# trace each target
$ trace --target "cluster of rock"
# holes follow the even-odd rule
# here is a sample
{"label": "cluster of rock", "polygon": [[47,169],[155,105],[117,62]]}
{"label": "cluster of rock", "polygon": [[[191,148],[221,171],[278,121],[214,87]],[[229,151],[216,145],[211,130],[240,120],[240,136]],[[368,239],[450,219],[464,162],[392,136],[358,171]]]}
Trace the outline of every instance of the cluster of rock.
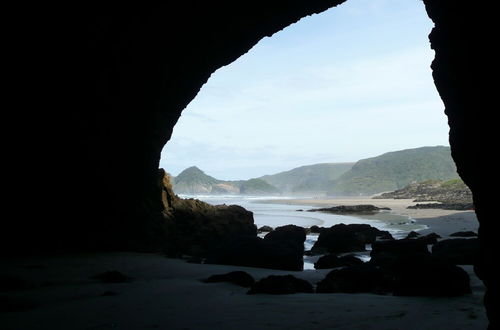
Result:
{"label": "cluster of rock", "polygon": [[343,205],[326,208],[322,208],[312,209],[308,210],[308,212],[324,212],[338,214],[374,214],[382,210],[390,210],[390,208],[384,207],[380,208],[373,205],[367,204],[362,204],[360,205]]}
{"label": "cluster of rock", "polygon": [[[316,269],[334,269],[322,280],[315,285],[291,275],[279,276],[273,275],[257,281],[248,280],[249,275],[237,274],[238,278],[245,277],[246,287],[250,287],[249,294],[263,293],[272,294],[311,293],[333,293],[337,292],[350,293],[359,293],[392,294],[402,296],[456,296],[470,293],[469,275],[459,265],[466,265],[475,263],[478,247],[478,241],[473,232],[460,232],[450,235],[458,238],[439,240],[439,235],[431,234],[423,236],[413,231],[405,239],[395,240],[390,234],[367,225],[340,225],[321,229],[318,240],[309,253],[326,253],[315,264]],[[277,239],[282,242],[297,243],[302,240],[302,233],[297,226],[279,227],[268,234],[262,241]],[[352,255],[345,253],[365,250],[366,244],[371,244],[370,261],[366,263]],[[233,283],[243,281],[234,279],[235,274],[217,275],[215,279]],[[213,282],[213,278],[205,281]],[[350,238],[344,240],[344,236]],[[357,243],[348,242],[353,240]]]}
{"label": "cluster of rock", "polygon": [[[427,208],[457,210],[469,210],[474,209],[472,197],[472,193],[468,187],[460,180],[453,180],[444,182],[436,180],[427,181],[416,183],[412,183],[401,189],[385,193],[372,198],[410,199],[421,203],[413,206],[407,207],[420,209]],[[438,203],[422,203],[420,202],[428,202],[433,201]]]}

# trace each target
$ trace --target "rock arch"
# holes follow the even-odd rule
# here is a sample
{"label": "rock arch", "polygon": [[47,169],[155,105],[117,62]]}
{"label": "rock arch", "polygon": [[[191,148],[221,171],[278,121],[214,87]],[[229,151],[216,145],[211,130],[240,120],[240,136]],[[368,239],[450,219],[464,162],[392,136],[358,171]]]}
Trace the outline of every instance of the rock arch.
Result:
{"label": "rock arch", "polygon": [[[15,213],[3,219],[2,249],[5,254],[60,250],[140,249],[151,250],[161,243],[163,227],[159,215],[163,209],[157,171],[162,147],[166,143],[181,112],[217,68],[228,64],[246,52],[262,38],[272,34],[304,17],[340,4],[345,0],[282,0],[270,2],[199,1],[167,3],[153,7],[144,5],[122,6],[22,8],[21,15],[10,18],[8,85],[10,125],[7,153],[8,205]],[[435,83],[445,105],[450,127],[450,144],[460,175],[473,191],[477,214],[481,225],[480,234],[482,257],[477,269],[488,288],[489,297],[499,289],[493,266],[495,218],[490,218],[492,205],[486,192],[484,177],[489,160],[480,148],[485,133],[483,127],[488,120],[487,103],[494,104],[493,94],[487,94],[489,64],[486,45],[492,33],[486,18],[487,8],[480,9],[461,1],[447,0],[424,0],[428,14],[435,24],[429,39],[437,54],[432,66]]]}

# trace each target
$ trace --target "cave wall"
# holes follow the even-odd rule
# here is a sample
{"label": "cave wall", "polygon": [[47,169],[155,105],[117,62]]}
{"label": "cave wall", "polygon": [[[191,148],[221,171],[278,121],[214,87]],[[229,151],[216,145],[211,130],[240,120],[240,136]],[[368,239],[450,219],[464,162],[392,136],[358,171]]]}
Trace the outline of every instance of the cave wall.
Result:
{"label": "cave wall", "polygon": [[[5,152],[4,189],[8,195],[4,203],[11,212],[2,217],[1,254],[38,253],[46,251],[73,251],[134,249],[153,250],[160,246],[163,238],[161,191],[158,185],[158,167],[161,151],[182,111],[214,71],[238,58],[265,36],[269,36],[305,16],[323,11],[345,0],[281,0],[272,2],[196,1],[168,3],[155,6],[138,5],[67,5],[63,7],[44,4],[39,7],[8,8],[5,67],[7,128],[4,132]],[[497,226],[490,216],[493,204],[486,193],[483,175],[490,160],[480,149],[485,136],[488,106],[494,95],[486,93],[489,73],[488,57],[492,36],[491,20],[485,19],[488,8],[454,0],[424,0],[428,14],[436,25],[429,38],[436,55],[432,66],[435,83],[445,105],[450,127],[450,145],[460,175],[473,191],[477,214],[481,224],[482,257],[477,269],[492,293],[498,291],[493,268],[494,232]]]}
{"label": "cave wall", "polygon": [[493,305],[491,301],[499,296],[498,284],[500,277],[500,273],[495,265],[496,236],[499,226],[495,219],[493,193],[486,187],[491,186],[493,167],[491,163],[491,152],[494,148],[493,140],[495,121],[488,120],[491,107],[495,102],[491,88],[491,73],[496,65],[491,56],[493,35],[496,30],[493,26],[494,21],[490,15],[494,12],[493,8],[485,5],[471,6],[467,1],[424,0],[427,12],[435,25],[429,37],[432,47],[435,51],[435,58],[432,64],[434,82],[445,105],[445,110],[450,128],[449,139],[453,158],[456,164],[459,175],[472,190],[476,214],[480,223],[479,236],[481,249],[479,259],[475,266],[475,271],[487,287],[485,299],[491,330],[498,327],[498,314],[493,312]]}

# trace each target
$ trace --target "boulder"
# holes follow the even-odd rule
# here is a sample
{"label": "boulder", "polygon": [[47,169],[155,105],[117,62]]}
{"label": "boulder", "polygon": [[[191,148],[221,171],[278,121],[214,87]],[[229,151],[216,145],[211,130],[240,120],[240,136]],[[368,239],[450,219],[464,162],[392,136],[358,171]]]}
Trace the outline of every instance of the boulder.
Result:
{"label": "boulder", "polygon": [[439,258],[434,257],[430,255],[415,255],[405,258],[401,258],[393,270],[394,278],[394,295],[401,296],[456,296],[471,293],[469,276],[463,269]]}
{"label": "boulder", "polygon": [[380,268],[376,266],[368,264],[362,264],[334,270],[327,274],[325,278],[317,284],[316,293],[334,293],[338,292],[349,293],[387,293],[392,291],[392,280],[390,276]]}
{"label": "boulder", "polygon": [[364,205],[344,205],[325,208],[311,209],[307,212],[323,212],[339,214],[374,214],[381,210],[390,210],[390,208],[384,207],[380,208],[369,204]]}
{"label": "boulder", "polygon": [[432,250],[433,256],[438,257],[444,259],[453,264],[458,265],[473,265],[477,259],[479,252],[479,242],[477,238],[465,239],[467,238],[459,238],[457,239],[449,239],[443,240],[433,245]]}
{"label": "boulder", "polygon": [[304,243],[306,239],[306,230],[302,227],[294,225],[287,225],[276,228],[265,236],[264,240],[276,243],[276,244],[290,247],[295,249],[302,255],[304,252]]}
{"label": "boulder", "polygon": [[312,253],[324,253],[322,252],[339,253],[361,251],[365,251],[366,244],[373,243],[379,237],[387,238],[392,237],[387,231],[381,231],[376,228],[366,224],[351,224],[347,225],[343,224],[339,224],[328,228],[323,229],[311,250]]}
{"label": "boulder", "polygon": [[420,235],[420,234],[414,231],[411,231],[406,237],[406,239],[416,238],[422,235]]}
{"label": "boulder", "polygon": [[340,257],[335,254],[331,254],[320,257],[314,265],[315,269],[325,269],[356,265],[363,264],[363,261],[356,257],[351,255],[344,256]]}
{"label": "boulder", "polygon": [[475,232],[471,231],[460,231],[458,232],[457,232],[450,234],[450,237],[465,237],[463,238],[472,237],[476,237],[479,235]]}
{"label": "boulder", "polygon": [[384,267],[384,269],[391,270],[403,259],[413,256],[426,255],[431,255],[427,247],[426,241],[419,239],[406,239],[387,241],[377,241],[372,244],[371,259],[369,263],[377,266]]}
{"label": "boulder", "polygon": [[321,233],[321,231],[325,229],[324,227],[320,227],[316,225],[314,225],[309,228],[310,233],[319,233],[317,234]]}
{"label": "boulder", "polygon": [[256,282],[250,289],[247,294],[283,294],[306,293],[313,293],[314,291],[313,287],[308,281],[294,277],[293,275],[284,275],[280,276],[276,275],[271,275]]}
{"label": "boulder", "polygon": [[273,231],[273,228],[269,226],[265,225],[259,228],[258,229],[258,233],[269,232]]}
{"label": "boulder", "polygon": [[239,286],[246,287],[251,287],[255,282],[254,278],[246,272],[242,271],[236,271],[223,274],[218,274],[210,276],[206,279],[202,280],[202,282],[207,283],[211,283],[226,282],[234,284]]}
{"label": "boulder", "polygon": [[212,264],[221,264],[285,270],[290,270],[299,271],[303,270],[303,246],[301,250],[294,244],[271,239],[264,239],[252,236],[241,236],[222,242],[217,248],[212,250],[208,257],[206,258],[205,263]]}
{"label": "boulder", "polygon": [[165,243],[165,252],[168,257],[179,257],[182,255],[187,255],[197,257],[206,257],[209,251],[218,246],[220,242],[234,237],[243,236],[257,236],[257,229],[254,224],[253,213],[240,206],[234,205],[220,205],[214,206],[199,200],[193,199],[182,199],[170,192],[168,194],[164,194],[170,198],[165,198],[164,225],[167,236]]}

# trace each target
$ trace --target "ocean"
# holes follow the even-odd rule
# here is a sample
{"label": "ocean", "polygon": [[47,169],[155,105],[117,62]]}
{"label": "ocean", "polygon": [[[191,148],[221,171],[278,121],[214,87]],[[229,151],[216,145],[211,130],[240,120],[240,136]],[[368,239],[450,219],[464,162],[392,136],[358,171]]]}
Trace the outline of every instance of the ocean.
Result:
{"label": "ocean", "polygon": [[[347,224],[368,224],[378,229],[388,231],[397,239],[403,238],[411,231],[418,231],[428,228],[424,225],[416,224],[414,220],[406,216],[394,214],[389,211],[382,211],[374,215],[342,215],[319,212],[306,212],[315,207],[286,203],[293,198],[262,196],[221,196],[199,195],[195,196],[180,195],[180,197],[187,198],[195,198],[206,202],[213,205],[219,205],[223,204],[230,205],[239,205],[252,212],[254,216],[254,222],[258,228],[266,225],[274,228],[277,227],[292,224],[306,228],[316,225],[322,227],[330,227],[334,225],[342,223]],[[317,239],[317,234],[306,235],[305,250],[311,249]],[[314,269],[313,265],[318,257],[304,257],[304,269]],[[368,251],[356,254],[360,258],[365,261],[369,260],[369,253],[370,247],[366,246]]]}

